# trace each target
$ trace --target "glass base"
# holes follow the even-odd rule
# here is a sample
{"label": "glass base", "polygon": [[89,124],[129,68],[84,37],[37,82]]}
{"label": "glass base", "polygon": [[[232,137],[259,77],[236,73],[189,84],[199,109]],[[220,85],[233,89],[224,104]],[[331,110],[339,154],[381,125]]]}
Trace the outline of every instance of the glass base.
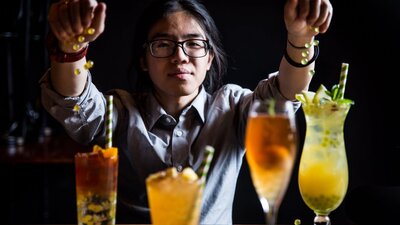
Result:
{"label": "glass base", "polygon": [[317,215],[314,219],[314,225],[330,225],[331,223],[330,224],[330,219],[328,215]]}

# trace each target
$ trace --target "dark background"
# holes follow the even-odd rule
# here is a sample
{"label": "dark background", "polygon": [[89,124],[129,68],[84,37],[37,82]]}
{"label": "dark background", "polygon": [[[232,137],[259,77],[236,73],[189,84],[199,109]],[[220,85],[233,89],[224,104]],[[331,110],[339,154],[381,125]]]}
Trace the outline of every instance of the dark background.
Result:
{"label": "dark background", "polygon": [[[332,0],[334,16],[329,31],[316,37],[320,42],[320,55],[316,63],[316,71],[309,90],[315,91],[321,83],[328,87],[338,83],[341,63],[346,62],[350,64],[345,96],[355,101],[355,105],[351,108],[345,124],[345,137],[350,176],[348,194],[361,185],[380,185],[395,186],[400,184],[400,154],[399,133],[400,121],[397,110],[400,95],[397,87],[400,43],[397,37],[400,27],[400,3],[395,0]],[[37,142],[46,128],[51,128],[54,134],[63,130],[41,109],[38,81],[49,66],[43,38],[47,32],[46,14],[49,0],[20,0],[4,2],[0,10],[0,91],[3,102],[0,112],[0,129],[3,147],[7,142],[14,142],[9,137],[24,137],[25,143]],[[204,2],[220,29],[224,45],[229,56],[230,68],[224,79],[225,83],[234,83],[253,89],[260,79],[266,78],[269,73],[277,70],[286,44],[286,32],[283,19],[283,0],[256,0],[236,1],[208,0]],[[0,211],[7,213],[7,223],[75,223],[75,202],[73,165],[59,165],[11,164],[1,161],[1,169],[6,181],[14,184],[6,186],[8,193]],[[136,19],[147,1],[137,1],[107,0],[106,30],[98,40],[90,45],[88,56],[95,64],[92,70],[94,82],[102,92],[112,88],[129,88],[127,72],[129,62],[130,44]],[[246,163],[244,164],[238,183],[234,211],[234,223],[263,223],[262,211],[250,182]],[[297,170],[302,144],[300,140],[298,156],[290,185],[281,207],[278,222],[290,224],[297,218],[310,225],[314,214],[302,202],[297,186]],[[334,224],[352,224],[346,213],[345,203],[330,215]],[[297,117],[301,140],[304,136],[304,116],[299,109]]]}

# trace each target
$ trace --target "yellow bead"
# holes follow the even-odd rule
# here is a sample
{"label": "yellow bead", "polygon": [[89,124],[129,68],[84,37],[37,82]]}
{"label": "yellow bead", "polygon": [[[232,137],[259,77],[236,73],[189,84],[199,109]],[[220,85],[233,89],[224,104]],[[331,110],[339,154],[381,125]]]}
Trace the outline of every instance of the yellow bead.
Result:
{"label": "yellow bead", "polygon": [[306,43],[305,46],[305,48],[310,48],[311,46],[311,44],[310,43]]}
{"label": "yellow bead", "polygon": [[314,40],[313,43],[314,46],[318,46],[319,45],[319,41],[318,40]]}
{"label": "yellow bead", "polygon": [[73,50],[78,51],[80,47],[80,45],[78,44],[74,44],[73,46]]}
{"label": "yellow bead", "polygon": [[77,39],[79,43],[80,42],[81,43],[85,41],[85,37],[81,35],[80,36],[79,35]]}
{"label": "yellow bead", "polygon": [[319,33],[319,27],[314,27],[312,28],[314,32]]}
{"label": "yellow bead", "polygon": [[85,63],[84,67],[87,71],[88,70],[93,67],[94,63],[93,61],[89,60]]}
{"label": "yellow bead", "polygon": [[73,111],[75,112],[79,112],[80,108],[80,106],[76,104],[75,106],[74,104]]}
{"label": "yellow bead", "polygon": [[307,57],[309,55],[309,51],[303,51],[302,53],[302,57]]}
{"label": "yellow bead", "polygon": [[81,72],[82,71],[78,68],[77,67],[74,71],[75,76],[76,75],[79,75]]}
{"label": "yellow bead", "polygon": [[93,28],[88,28],[87,30],[87,34],[92,35],[95,33],[95,29]]}
{"label": "yellow bead", "polygon": [[309,60],[307,58],[303,58],[301,61],[302,66],[303,65],[306,65],[307,64]]}
{"label": "yellow bead", "polygon": [[313,70],[311,70],[308,72],[309,76],[314,76],[315,74],[315,70],[311,69]]}

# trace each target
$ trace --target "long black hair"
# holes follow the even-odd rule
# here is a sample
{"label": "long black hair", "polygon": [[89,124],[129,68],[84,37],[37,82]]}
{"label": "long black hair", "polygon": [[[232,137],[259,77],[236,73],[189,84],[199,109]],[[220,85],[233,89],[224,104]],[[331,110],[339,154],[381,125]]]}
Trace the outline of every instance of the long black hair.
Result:
{"label": "long black hair", "polygon": [[144,56],[145,52],[144,43],[147,43],[148,34],[153,25],[161,19],[174,12],[183,11],[187,12],[195,18],[205,32],[206,38],[209,41],[214,57],[212,64],[203,83],[204,86],[207,92],[212,93],[222,86],[222,78],[227,70],[227,61],[226,54],[222,46],[220,35],[215,23],[213,19],[203,4],[195,0],[155,0],[144,10],[137,23],[134,35],[133,46],[133,68],[130,68],[136,70],[137,76],[134,82],[134,91],[139,92],[151,89],[153,85],[146,71],[143,71],[141,66],[140,59]]}

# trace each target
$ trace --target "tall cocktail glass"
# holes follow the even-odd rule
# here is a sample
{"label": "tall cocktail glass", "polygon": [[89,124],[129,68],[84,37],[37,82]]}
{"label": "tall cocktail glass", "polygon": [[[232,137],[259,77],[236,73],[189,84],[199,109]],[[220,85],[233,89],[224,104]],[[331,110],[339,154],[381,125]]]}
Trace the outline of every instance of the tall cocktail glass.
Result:
{"label": "tall cocktail glass", "polygon": [[115,220],[117,193],[118,159],[118,155],[112,154],[110,156],[107,152],[99,151],[100,152],[78,153],[75,156],[76,185],[77,205],[77,219],[79,225],[88,224],[115,225]]}
{"label": "tall cocktail glass", "polygon": [[153,225],[199,225],[199,220],[201,208],[201,202],[203,186],[196,173],[191,168],[186,168],[180,173],[173,167],[163,171],[161,171],[151,175],[146,179],[146,184],[151,215],[151,220]]}
{"label": "tall cocktail glass", "polygon": [[253,183],[266,216],[266,221],[268,225],[275,225],[279,208],[286,191],[291,176],[297,148],[297,135],[294,112],[292,103],[288,101],[279,101],[271,99],[263,101],[259,100],[255,100],[250,109],[247,123],[245,144],[246,148],[246,155]]}
{"label": "tall cocktail glass", "polygon": [[313,210],[316,215],[313,224],[326,225],[330,224],[329,214],[339,206],[345,197],[348,185],[348,169],[344,138],[344,123],[347,115],[350,108],[350,104],[338,104],[334,102],[330,102],[322,105],[316,104],[303,104],[302,108],[305,115],[306,123],[306,135],[300,161],[298,179],[300,192],[303,199],[307,206]]}

